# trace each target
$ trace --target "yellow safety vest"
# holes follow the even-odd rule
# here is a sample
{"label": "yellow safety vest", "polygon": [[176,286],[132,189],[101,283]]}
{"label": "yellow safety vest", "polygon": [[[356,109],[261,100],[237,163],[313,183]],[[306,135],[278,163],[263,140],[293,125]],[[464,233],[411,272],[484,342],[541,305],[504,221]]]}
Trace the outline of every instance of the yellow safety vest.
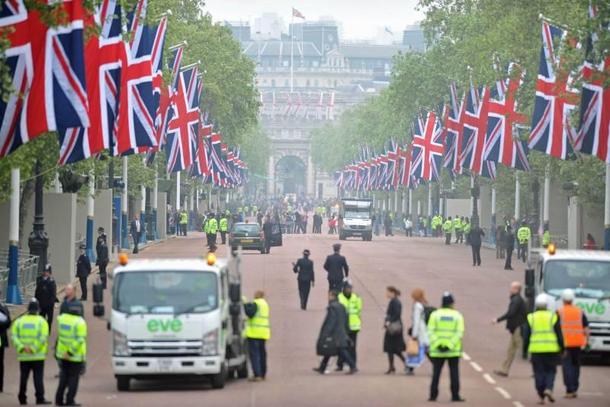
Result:
{"label": "yellow safety vest", "polygon": [[[13,324],[11,330],[12,340],[17,352],[17,357],[19,361],[38,361],[45,360],[48,348],[48,343],[49,329],[47,321],[42,317],[38,315],[26,314],[16,320]],[[29,346],[33,353],[25,353],[25,346]]]}
{"label": "yellow safety vest", "polygon": [[531,333],[528,349],[529,353],[556,353],[560,351],[560,349],[557,336],[554,330],[554,326],[558,319],[558,317],[556,313],[546,310],[540,310],[529,314],[527,318]]}
{"label": "yellow safety vest", "polygon": [[446,233],[451,233],[453,226],[453,224],[451,220],[447,220],[443,225],[443,231]]}
{"label": "yellow safety vest", "polygon": [[[446,358],[451,357],[460,357],[462,353],[462,339],[464,332],[464,319],[460,312],[450,308],[441,308],[431,313],[428,324],[428,331],[430,342],[430,349],[429,351],[430,357]],[[441,350],[442,347],[447,349]]]}
{"label": "yellow safety vest", "polygon": [[208,223],[208,228],[207,233],[210,234],[216,234],[218,231],[218,222],[215,218],[211,218]]}
{"label": "yellow safety vest", "polygon": [[338,296],[338,300],[346,309],[347,315],[348,313],[349,327],[350,331],[360,331],[361,327],[361,320],[362,302],[363,304],[362,298],[353,293],[351,295],[349,299],[341,292]]}
{"label": "yellow safety vest", "polygon": [[228,229],[228,220],[225,218],[221,218],[219,223],[219,227],[221,232],[226,232]]}
{"label": "yellow safety vest", "polygon": [[269,340],[271,336],[269,317],[269,306],[265,299],[260,298],[253,301],[257,306],[257,310],[255,315],[247,320],[246,325],[246,338],[259,339]]}
{"label": "yellow safety vest", "polygon": [[546,247],[551,243],[551,236],[549,231],[547,229],[545,232],[544,230],[542,241],[543,246]]}
{"label": "yellow safety vest", "polygon": [[531,237],[531,232],[528,226],[523,226],[518,229],[517,236],[518,240],[520,244],[526,244],[529,240]]}
{"label": "yellow safety vest", "polygon": [[[67,360],[73,362],[82,362],[86,360],[87,347],[86,343],[87,333],[87,325],[84,319],[79,316],[65,313],[59,315],[57,320],[58,324],[58,334],[56,352],[57,359]],[[66,353],[68,354],[66,358]]]}
{"label": "yellow safety vest", "polygon": [[184,212],[180,214],[180,224],[187,224],[188,222],[188,214],[185,212]]}

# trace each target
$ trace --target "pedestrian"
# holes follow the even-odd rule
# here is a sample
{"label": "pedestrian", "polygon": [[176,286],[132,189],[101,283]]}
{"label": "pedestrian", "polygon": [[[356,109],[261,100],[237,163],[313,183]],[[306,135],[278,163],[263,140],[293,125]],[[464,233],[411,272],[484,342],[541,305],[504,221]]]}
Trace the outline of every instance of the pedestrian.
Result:
{"label": "pedestrian", "polygon": [[140,238],[141,228],[140,220],[139,219],[137,214],[131,222],[130,227],[130,234],[131,234],[134,246],[132,254],[137,254],[139,251],[138,246]]}
{"label": "pedestrian", "polygon": [[511,225],[506,225],[506,231],[504,236],[505,262],[504,270],[513,270],[512,265],[512,257],[514,249],[515,238]]}
{"label": "pedestrian", "polygon": [[181,235],[183,236],[187,236],[188,215],[188,213],[187,212],[184,208],[180,213],[179,218],[180,227]]}
{"label": "pedestrian", "polygon": [[[426,354],[429,347],[429,338],[426,320],[426,308],[431,309],[425,297],[424,291],[420,288],[417,288],[412,291],[411,296],[413,300],[412,314],[411,318],[412,324],[410,331],[410,335],[413,340],[417,341],[419,349],[424,348],[424,351],[419,354]],[[415,367],[420,365],[414,366],[408,365],[407,375],[413,375]]]}
{"label": "pedestrian", "polygon": [[96,264],[99,269],[99,274],[103,289],[107,289],[107,273],[106,269],[109,262],[109,252],[107,238],[103,227],[98,227],[98,237],[96,243]]}
{"label": "pedestrian", "polygon": [[506,228],[503,226],[497,226],[495,229],[495,233],[496,255],[496,259],[503,259],[505,256]]}
{"label": "pedestrian", "polygon": [[266,379],[267,370],[266,341],[270,339],[271,335],[270,324],[269,320],[270,316],[269,306],[264,297],[264,292],[259,290],[255,292],[253,302],[244,304],[244,309],[247,317],[246,326],[246,336],[248,344],[248,350],[254,377],[250,379],[257,382]]}
{"label": "pedestrian", "polygon": [[338,293],[342,289],[342,285],[344,278],[347,278],[349,274],[349,267],[346,261],[346,258],[340,254],[341,244],[337,243],[333,245],[333,254],[327,256],[323,267],[327,272],[327,277],[329,284],[329,291],[333,290]]}
{"label": "pedestrian", "polygon": [[443,230],[445,237],[445,242],[446,246],[451,244],[451,238],[453,226],[453,222],[451,216],[449,216],[443,225]]}
{"label": "pedestrian", "polygon": [[297,274],[297,278],[301,309],[306,310],[310,290],[314,285],[314,265],[313,261],[309,259],[310,252],[307,248],[303,252],[303,257],[297,260],[297,262],[293,264],[293,272]]}
{"label": "pedestrian", "polygon": [[0,393],[4,392],[4,359],[5,351],[9,346],[9,342],[7,332],[9,330],[11,323],[11,319],[10,312],[7,306],[0,302]]}
{"label": "pedestrian", "polygon": [[384,221],[385,236],[393,236],[392,229],[392,218],[389,212],[387,212]]}
{"label": "pedestrian", "polygon": [[560,357],[564,346],[559,317],[556,313],[548,310],[549,304],[552,300],[544,293],[538,295],[535,300],[535,311],[527,316],[527,324],[524,325],[524,342],[531,356],[531,360],[535,381],[535,386],[539,399],[539,404],[545,404],[545,397],[552,403],[555,401],[553,390],[557,366],[560,362]]}
{"label": "pedestrian", "polygon": [[331,289],[328,295],[329,303],[327,307],[327,313],[319,333],[316,349],[318,355],[323,357],[319,366],[312,370],[321,374],[326,374],[326,368],[331,357],[338,356],[342,358],[343,363],[347,363],[350,368],[348,374],[353,374],[358,371],[355,362],[348,351],[349,344],[350,340],[348,334],[349,327],[347,314],[344,306],[340,304],[337,298],[337,292]]}
{"label": "pedestrian", "polygon": [[586,315],[578,306],[573,305],[575,294],[572,289],[565,289],[561,295],[563,306],[558,310],[565,349],[562,356],[562,368],[564,384],[566,388],[565,398],[571,399],[576,398],[579,386],[579,382],[581,361],[581,351],[586,347],[589,335],[588,322]]}
{"label": "pedestrian", "polygon": [[510,284],[510,300],[508,310],[501,316],[496,319],[492,320],[493,325],[506,320],[506,328],[510,334],[510,338],[507,350],[506,358],[499,370],[493,370],[497,376],[507,377],[511,366],[514,360],[516,353],[523,348],[523,335],[522,328],[527,320],[527,305],[521,294],[522,286],[520,282],[515,281]]}
{"label": "pedestrian", "polygon": [[455,216],[453,220],[453,228],[455,235],[455,242],[453,243],[463,243],[463,228],[462,230],[463,223],[463,219],[459,219],[461,218],[459,216]]}
{"label": "pedestrian", "polygon": [[87,326],[86,322],[82,316],[82,308],[76,305],[72,305],[65,308],[58,318],[58,335],[55,356],[58,361],[60,372],[58,385],[55,397],[55,404],[59,406],[63,405],[70,406],[80,406],[75,401],[80,377],[84,372],[87,349]]}
{"label": "pedestrian", "polygon": [[12,338],[20,365],[20,380],[18,398],[21,405],[27,405],[27,383],[31,371],[33,376],[35,390],[36,404],[52,404],[44,398],[44,363],[48,348],[49,327],[46,320],[39,313],[40,309],[38,301],[34,298],[29,302],[26,314],[18,318],[13,324],[11,331]]}
{"label": "pedestrian", "polygon": [[271,222],[270,216],[268,215],[267,215],[263,224],[264,249],[265,254],[270,254],[270,250],[273,231],[273,225]]}
{"label": "pedestrian", "polygon": [[410,217],[406,217],[404,221],[405,231],[405,235],[408,237],[412,237],[412,232],[413,226]]}
{"label": "pedestrian", "polygon": [[71,284],[67,284],[64,288],[64,298],[60,306],[60,313],[64,313],[67,312],[68,308],[73,306],[77,306],[82,307],[82,303],[76,298],[76,294],[74,286]]}
{"label": "pedestrian", "polygon": [[396,288],[392,286],[388,286],[386,290],[386,297],[389,301],[386,313],[384,325],[385,331],[383,346],[383,351],[387,354],[389,366],[385,374],[395,374],[394,355],[398,356],[402,363],[405,364],[405,371],[408,370],[403,352],[406,350],[406,346],[403,335],[403,325],[401,317],[402,305],[399,299],[400,291]]}
{"label": "pedestrian", "polygon": [[87,279],[91,272],[91,264],[89,259],[85,252],[86,246],[82,243],[79,248],[81,252],[77,261],[76,270],[76,275],[79,279],[81,291],[81,301],[86,301],[88,296],[87,283]]}
{"label": "pedestrian", "polygon": [[445,292],[442,298],[442,304],[441,308],[432,312],[429,319],[428,326],[428,331],[430,339],[430,347],[429,354],[433,367],[432,379],[430,389],[429,401],[436,401],[439,393],[438,388],[440,377],[444,363],[447,362],[449,367],[450,375],[451,400],[454,402],[461,402],[465,401],[460,395],[459,361],[462,354],[462,340],[464,333],[464,319],[461,313],[454,309],[454,299],[451,293]]}
{"label": "pedestrian", "polygon": [[207,222],[207,232],[208,246],[216,245],[216,242],[218,230],[218,221],[216,218],[214,213],[210,213],[209,218]]}
{"label": "pedestrian", "polygon": [[595,240],[592,234],[591,233],[587,233],[585,244],[583,245],[583,249],[588,250],[597,250],[597,245]]}
{"label": "pedestrian", "polygon": [[[357,336],[361,329],[361,317],[363,302],[360,296],[353,292],[353,287],[351,281],[346,281],[343,286],[343,291],[338,296],[338,301],[345,307],[348,318],[348,334],[349,340],[347,350],[355,365],[357,364],[357,352],[356,348],[357,344]],[[342,371],[343,369],[344,361],[341,355],[339,355],[336,371]]]}
{"label": "pedestrian", "polygon": [[529,227],[525,221],[523,221],[520,228],[517,231],[517,238],[519,242],[518,256],[525,264],[528,251],[528,244],[531,237],[531,231]]}
{"label": "pedestrian", "polygon": [[[472,252],[473,266],[481,266],[481,258],[480,251],[482,243],[482,237],[486,235],[477,223],[472,228],[471,226],[469,233],[466,240],[470,242]],[[462,226],[467,225],[466,223]]]}
{"label": "pedestrian", "polygon": [[219,223],[219,228],[221,236],[221,242],[223,245],[226,244],[226,237],[228,230],[228,222],[227,215],[223,215],[220,220]]}
{"label": "pedestrian", "polygon": [[37,299],[40,309],[39,315],[46,319],[49,328],[52,326],[54,309],[55,303],[58,302],[57,297],[57,288],[56,283],[52,276],[52,268],[50,264],[46,264],[44,268],[41,276],[37,277],[36,282],[35,295],[33,296]]}

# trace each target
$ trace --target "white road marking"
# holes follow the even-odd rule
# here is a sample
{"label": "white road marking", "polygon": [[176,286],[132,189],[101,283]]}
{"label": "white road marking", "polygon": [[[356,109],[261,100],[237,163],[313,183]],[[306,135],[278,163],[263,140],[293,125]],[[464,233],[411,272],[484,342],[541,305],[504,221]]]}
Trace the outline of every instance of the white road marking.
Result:
{"label": "white road marking", "polygon": [[521,402],[517,401],[514,401],[513,403],[514,407],[524,407],[524,406]]}
{"label": "white road marking", "polygon": [[475,370],[480,373],[481,372],[483,371],[482,367],[475,362],[471,361],[470,364],[474,370]]}
{"label": "white road marking", "polygon": [[496,384],[496,382],[489,374],[485,373],[484,375],[483,373],[483,378],[490,384]]}
{"label": "white road marking", "polygon": [[504,389],[501,387],[495,387],[495,390],[502,395],[505,399],[509,400],[512,398],[510,394]]}
{"label": "white road marking", "polygon": [[471,360],[471,358],[467,353],[463,352],[463,356],[464,360],[469,361]]}

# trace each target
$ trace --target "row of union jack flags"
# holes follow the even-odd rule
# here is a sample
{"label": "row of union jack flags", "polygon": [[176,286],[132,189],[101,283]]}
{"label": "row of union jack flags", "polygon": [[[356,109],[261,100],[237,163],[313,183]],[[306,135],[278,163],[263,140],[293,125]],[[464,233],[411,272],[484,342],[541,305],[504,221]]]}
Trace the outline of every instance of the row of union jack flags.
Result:
{"label": "row of union jack flags", "polygon": [[[510,64],[504,79],[491,86],[476,88],[471,85],[460,100],[455,84],[450,87],[449,102],[439,111],[430,111],[415,118],[411,132],[411,142],[403,146],[391,141],[382,154],[373,154],[368,147],[361,147],[358,158],[336,173],[337,186],[342,189],[356,191],[395,190],[399,187],[414,188],[421,183],[438,181],[443,167],[453,176],[467,172],[472,175],[495,179],[498,163],[515,170],[529,171],[528,151],[534,150],[565,161],[577,152],[592,155],[610,164],[610,88],[604,82],[605,75],[610,74],[610,52],[599,65],[587,60],[578,73],[568,72],[561,54],[562,46],[575,46],[568,41],[568,32],[543,20],[542,25],[542,43],[531,127],[524,114],[519,111],[516,97],[526,73],[516,64]],[[576,130],[570,121],[571,113],[580,102],[580,125]],[[529,130],[529,142],[522,141],[519,136],[519,130]],[[580,74],[583,84],[580,91],[572,86]],[[592,7],[589,11],[591,17],[595,17],[596,10]]]}
{"label": "row of union jack flags", "polygon": [[[167,172],[186,171],[220,187],[235,187],[244,182],[246,165],[239,157],[239,152],[222,145],[220,134],[215,132],[199,108],[204,83],[196,65],[181,69],[183,46],[172,47],[168,63],[172,82],[166,86],[163,80],[163,52],[168,21],[163,16],[157,25],[145,25],[148,0],[138,0],[133,10],[129,10],[123,19],[120,0],[103,0],[93,12],[84,8],[80,0],[38,0],[40,6],[54,5],[53,12],[58,26],[48,27],[37,6],[29,10],[23,0],[4,0],[0,6],[0,31],[6,34],[10,44],[3,56],[10,72],[13,92],[0,102],[0,160],[29,141],[48,132],[57,132],[60,148],[59,163],[63,165],[80,161],[107,151],[113,155],[145,154],[149,163],[161,148],[166,148]],[[97,26],[100,34],[93,34]]]}

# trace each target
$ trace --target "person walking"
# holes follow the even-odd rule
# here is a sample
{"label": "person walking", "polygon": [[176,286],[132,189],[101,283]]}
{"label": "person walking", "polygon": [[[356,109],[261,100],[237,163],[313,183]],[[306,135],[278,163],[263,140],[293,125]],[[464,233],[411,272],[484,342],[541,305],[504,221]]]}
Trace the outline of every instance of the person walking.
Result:
{"label": "person walking", "polygon": [[398,356],[401,361],[405,364],[405,371],[407,368],[403,352],[406,350],[406,346],[403,335],[403,325],[401,317],[402,309],[402,305],[399,299],[400,291],[396,288],[392,286],[388,286],[386,290],[386,297],[389,301],[386,313],[384,325],[385,331],[383,346],[383,351],[387,354],[388,360],[388,369],[385,374],[395,374],[394,355]]}
{"label": "person walking", "polygon": [[180,213],[179,221],[180,227],[180,231],[182,236],[187,236],[188,215],[187,211],[184,208]]}
{"label": "person walking", "polygon": [[223,215],[220,220],[219,223],[219,229],[221,236],[221,242],[223,245],[226,244],[226,237],[228,230],[228,222],[227,215]]}
{"label": "person walking", "polygon": [[459,216],[455,216],[453,220],[453,230],[455,234],[455,242],[453,243],[463,243],[463,230],[462,228],[463,220],[461,220]]}
{"label": "person walking", "polygon": [[505,262],[504,270],[513,270],[512,265],[512,257],[514,250],[515,237],[511,226],[507,224],[506,230],[503,236],[504,238]]}
{"label": "person walking", "polygon": [[99,274],[103,289],[107,289],[107,273],[106,269],[109,262],[109,252],[107,238],[103,227],[98,227],[98,237],[96,243],[96,264],[99,268]]}
{"label": "person walking", "polygon": [[[426,307],[430,308],[426,299],[424,291],[420,288],[417,288],[412,291],[411,296],[413,303],[411,319],[412,323],[410,331],[410,335],[413,340],[417,341],[419,349],[424,348],[423,354],[427,353],[429,346],[429,338],[426,321]],[[412,366],[408,364],[407,375],[414,375],[414,369],[420,365],[414,365]]]}
{"label": "person walking", "polygon": [[7,306],[0,302],[0,393],[4,392],[4,359],[5,351],[9,346],[9,342],[7,332],[11,325],[11,319],[10,312]]}
{"label": "person walking", "polygon": [[60,306],[60,314],[67,312],[68,309],[73,306],[82,308],[82,304],[76,297],[75,287],[71,284],[67,284],[64,289],[64,299]]}
{"label": "person walking", "polygon": [[267,365],[266,342],[271,336],[270,321],[269,323],[270,313],[269,305],[264,297],[264,292],[260,290],[255,292],[253,302],[244,304],[244,309],[247,317],[246,326],[246,336],[248,344],[248,350],[254,377],[250,380],[256,382],[265,380],[267,372]]}
{"label": "person walking", "polygon": [[358,371],[355,362],[348,351],[349,344],[350,340],[348,334],[348,317],[344,306],[340,304],[337,298],[337,292],[331,289],[328,295],[329,303],[327,307],[327,313],[319,333],[316,349],[318,355],[322,357],[319,367],[313,368],[314,371],[321,374],[326,374],[326,369],[329,361],[332,356],[339,356],[350,368],[348,374],[353,374]]}
{"label": "person walking", "polygon": [[293,272],[297,274],[297,278],[301,309],[306,310],[310,290],[314,285],[314,265],[313,261],[309,259],[310,252],[307,248],[303,252],[303,257],[297,260],[297,262],[293,264]]}
{"label": "person walking", "polygon": [[465,401],[460,395],[459,361],[462,354],[462,340],[464,333],[464,319],[461,313],[454,309],[454,299],[451,293],[445,292],[442,298],[442,307],[432,312],[429,319],[428,326],[428,331],[430,339],[430,346],[429,355],[433,365],[433,371],[429,397],[429,401],[436,401],[439,393],[438,388],[440,377],[444,363],[448,363],[450,372],[451,392],[453,402],[461,402]]}
{"label": "person walking", "polygon": [[273,224],[271,223],[271,219],[269,215],[267,215],[263,224],[264,247],[264,249],[265,254],[270,254],[271,241],[273,232]]}
{"label": "person walking", "polygon": [[496,259],[504,259],[505,257],[506,227],[503,225],[499,225],[495,227],[495,233],[496,255]]}
{"label": "person walking", "polygon": [[58,361],[60,371],[58,387],[55,396],[55,404],[59,406],[63,405],[70,406],[80,406],[75,401],[80,377],[83,372],[87,351],[87,324],[85,320],[82,316],[82,308],[77,305],[72,305],[67,307],[58,317],[58,335],[55,356]]}
{"label": "person walking", "polygon": [[346,258],[340,254],[341,244],[337,243],[333,245],[333,254],[327,256],[323,267],[327,272],[327,277],[329,284],[329,289],[338,292],[342,289],[342,285],[344,278],[347,278],[349,274],[349,267],[346,261]]}
{"label": "person walking", "polygon": [[392,227],[392,222],[393,224],[392,218],[390,212],[386,213],[384,220],[384,224],[385,236],[393,236]]}
{"label": "person walking", "polygon": [[527,320],[527,305],[521,294],[522,286],[520,282],[515,281],[510,284],[510,300],[508,310],[501,316],[496,319],[492,320],[492,324],[496,324],[506,320],[506,328],[510,334],[510,338],[507,350],[506,358],[502,364],[500,369],[492,371],[498,376],[507,377],[511,366],[514,360],[516,353],[523,348],[523,335],[522,328]]}
{"label": "person walking", "polygon": [[91,272],[91,264],[89,259],[86,254],[86,247],[83,243],[80,246],[80,253],[79,257],[77,261],[76,270],[76,275],[79,279],[81,291],[81,301],[86,301],[88,296],[87,283],[87,279]]}
{"label": "person walking", "polygon": [[412,237],[412,233],[413,225],[411,220],[410,217],[406,217],[404,221],[405,231],[406,238],[407,237]]}
{"label": "person walking", "polygon": [[552,300],[544,293],[538,295],[535,300],[535,311],[527,316],[527,324],[524,325],[524,342],[531,356],[531,361],[533,369],[535,381],[535,386],[539,399],[539,404],[545,404],[545,398],[552,403],[556,400],[554,399],[553,390],[557,366],[560,361],[560,356],[563,351],[564,346],[559,317],[556,313],[548,310],[549,304]]}
{"label": "person walking", "polygon": [[[349,338],[347,350],[355,364],[357,364],[357,338],[358,334],[361,329],[361,316],[363,303],[362,298],[353,292],[353,287],[350,281],[346,281],[343,286],[343,291],[338,296],[338,301],[345,307],[348,318],[348,336]],[[340,354],[339,356],[336,371],[342,371],[343,369],[344,361]]]}
{"label": "person walking", "polygon": [[521,225],[517,231],[517,238],[519,242],[518,256],[525,264],[527,256],[528,250],[528,244],[531,237],[531,231],[529,227],[524,220]]}
{"label": "person walking", "polygon": [[210,246],[214,245],[215,247],[216,243],[217,236],[218,230],[218,221],[214,213],[210,214],[210,219],[208,220],[207,227],[207,232],[209,244]]}
{"label": "person walking", "polygon": [[57,288],[56,283],[52,276],[52,268],[50,264],[46,264],[44,268],[42,275],[36,278],[36,284],[35,293],[34,297],[37,299],[40,309],[39,315],[46,319],[49,328],[52,327],[55,302],[58,302],[57,295]]}
{"label": "person walking", "polygon": [[47,321],[39,313],[40,309],[38,301],[33,298],[28,305],[27,313],[16,320],[13,324],[11,331],[12,340],[16,350],[20,366],[20,380],[18,398],[20,405],[27,405],[27,383],[31,371],[33,376],[35,390],[36,404],[52,404],[44,398],[44,362],[46,358],[48,347],[49,327]]}
{"label": "person walking", "polygon": [[565,349],[562,358],[562,368],[564,384],[566,388],[566,393],[564,397],[570,399],[577,398],[579,383],[581,360],[581,351],[587,346],[589,334],[588,321],[584,312],[577,306],[573,305],[575,294],[572,289],[565,289],[561,295],[563,306],[558,310]]}
{"label": "person walking", "polygon": [[451,244],[451,239],[453,226],[453,222],[451,216],[449,216],[443,225],[443,230],[445,237],[445,242],[446,246]]}
{"label": "person walking", "polygon": [[139,219],[137,214],[131,222],[130,227],[130,234],[131,234],[134,246],[132,253],[136,255],[139,251],[138,246],[140,238],[141,228],[140,220]]}
{"label": "person walking", "polygon": [[[473,266],[481,266],[481,258],[480,251],[482,243],[482,238],[485,234],[478,224],[477,224],[470,228],[467,237],[467,241],[470,243],[472,252]],[[468,225],[468,223],[464,223],[463,226]]]}

